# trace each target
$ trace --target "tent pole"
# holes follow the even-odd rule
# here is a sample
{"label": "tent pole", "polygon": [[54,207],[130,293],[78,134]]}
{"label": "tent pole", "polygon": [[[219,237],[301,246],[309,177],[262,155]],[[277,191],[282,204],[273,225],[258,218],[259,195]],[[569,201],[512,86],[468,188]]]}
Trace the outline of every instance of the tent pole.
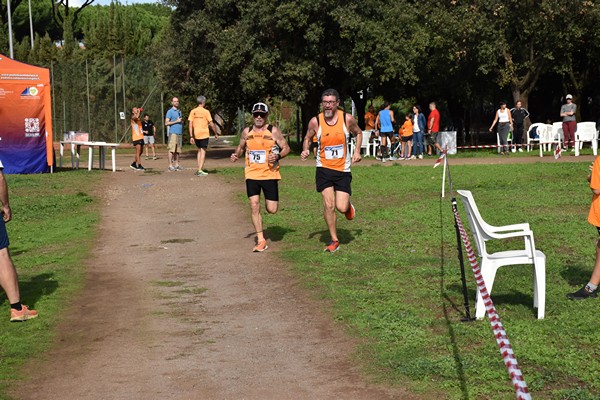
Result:
{"label": "tent pole", "polygon": [[56,126],[55,103],[55,90],[54,86],[55,86],[53,66],[53,62],[51,60],[51,69],[50,67],[51,75],[51,85],[52,105],[52,120],[53,126]]}
{"label": "tent pole", "polygon": [[91,130],[90,108],[90,96],[89,81],[88,60],[86,57],[86,79],[87,99],[87,108],[88,126],[89,140],[91,141],[93,140],[93,136]]}
{"label": "tent pole", "polygon": [[34,47],[34,35],[33,26],[32,15],[31,4],[31,0],[28,0],[29,15],[30,29],[31,48],[32,50]]}
{"label": "tent pole", "polygon": [[14,59],[13,44],[12,20],[11,13],[12,15],[10,0],[7,0],[7,6],[8,26],[9,41],[10,57],[12,59]]}
{"label": "tent pole", "polygon": [[164,94],[161,90],[161,106],[162,132],[162,138],[163,146],[165,143],[165,138],[166,134],[165,129],[165,125],[164,120],[165,122],[164,114],[165,116],[164,109]]}
{"label": "tent pole", "polygon": [[119,142],[118,141],[118,121],[117,117],[118,113],[117,102],[117,98],[116,65],[116,54],[113,54],[113,81],[114,103],[114,108],[115,130],[115,143]]}
{"label": "tent pole", "polygon": [[[126,97],[125,88],[125,57],[123,54],[122,59],[122,84],[123,104],[123,110],[125,115],[127,115]],[[123,121],[124,125],[124,130],[126,134],[127,128],[127,121],[126,117]]]}

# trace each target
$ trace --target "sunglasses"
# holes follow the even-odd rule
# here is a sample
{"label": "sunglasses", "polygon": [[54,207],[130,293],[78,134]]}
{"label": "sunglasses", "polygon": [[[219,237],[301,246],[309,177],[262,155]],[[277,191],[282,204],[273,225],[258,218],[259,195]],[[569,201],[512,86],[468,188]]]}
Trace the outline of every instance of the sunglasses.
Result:
{"label": "sunglasses", "polygon": [[254,118],[258,118],[259,117],[264,119],[266,117],[266,113],[257,112],[252,114]]}

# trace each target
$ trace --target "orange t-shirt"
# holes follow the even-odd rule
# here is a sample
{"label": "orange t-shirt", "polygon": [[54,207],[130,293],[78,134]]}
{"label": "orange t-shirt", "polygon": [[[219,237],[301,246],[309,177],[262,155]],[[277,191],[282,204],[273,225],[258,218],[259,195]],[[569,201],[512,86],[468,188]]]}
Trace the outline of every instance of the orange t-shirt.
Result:
{"label": "orange t-shirt", "polygon": [[323,112],[318,115],[319,127],[317,132],[318,146],[316,166],[344,172],[350,172],[351,157],[348,151],[349,136],[349,132],[344,121],[345,115],[344,111],[338,110],[338,117],[335,125],[328,125],[324,118]]}
{"label": "orange t-shirt", "polygon": [[373,113],[369,112],[367,112],[364,116],[365,126],[365,130],[373,130],[377,129],[375,127],[376,117]]}
{"label": "orange t-shirt", "polygon": [[140,119],[136,119],[138,120],[136,122],[133,118],[131,121],[132,135],[132,141],[144,140],[143,132],[142,123]]}
{"label": "orange t-shirt", "polygon": [[246,179],[259,180],[282,179],[279,170],[279,161],[272,165],[268,161],[268,157],[271,153],[273,148],[276,143],[271,131],[267,128],[260,131],[250,130],[246,140],[246,160],[245,175]]}
{"label": "orange t-shirt", "polygon": [[413,125],[411,121],[410,120],[406,120],[399,130],[400,135],[406,137],[413,135]]}
{"label": "orange t-shirt", "polygon": [[209,127],[209,123],[213,121],[210,112],[202,106],[200,106],[193,109],[190,113],[188,120],[192,125],[193,133],[195,139],[204,139],[209,138],[210,134]]}
{"label": "orange t-shirt", "polygon": [[[592,202],[588,216],[588,222],[596,227],[600,227],[600,195],[596,194],[593,194]],[[600,190],[600,156],[595,158],[591,174],[590,189]]]}

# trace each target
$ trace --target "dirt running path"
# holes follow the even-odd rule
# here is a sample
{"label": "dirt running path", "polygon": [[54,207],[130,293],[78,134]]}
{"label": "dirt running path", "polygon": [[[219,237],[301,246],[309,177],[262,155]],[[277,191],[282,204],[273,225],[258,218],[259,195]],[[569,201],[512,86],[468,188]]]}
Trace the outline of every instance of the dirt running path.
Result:
{"label": "dirt running path", "polygon": [[[44,359],[25,368],[37,384],[20,386],[12,395],[19,399],[373,399],[411,399],[401,390],[368,385],[350,358],[355,345],[287,271],[287,267],[269,251],[261,254],[249,252],[255,242],[248,210],[233,199],[244,188],[241,168],[239,184],[226,185],[217,174],[196,178],[191,169],[176,173],[163,172],[165,160],[146,162],[162,173],[141,173],[126,169],[116,173],[107,173],[104,179],[102,221],[93,259],[89,261],[86,287],[79,301],[60,328],[58,344]],[[193,159],[185,162],[191,168]]]}

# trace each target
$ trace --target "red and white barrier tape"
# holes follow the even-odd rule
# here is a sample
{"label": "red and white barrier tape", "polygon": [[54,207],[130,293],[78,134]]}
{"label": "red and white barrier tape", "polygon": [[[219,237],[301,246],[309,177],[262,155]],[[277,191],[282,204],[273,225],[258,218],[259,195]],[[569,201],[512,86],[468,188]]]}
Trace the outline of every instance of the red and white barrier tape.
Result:
{"label": "red and white barrier tape", "polygon": [[531,400],[527,385],[524,379],[505,331],[488,292],[479,267],[476,256],[471,246],[469,239],[455,207],[453,209],[462,240],[464,245],[477,283],[478,289],[483,299],[494,335],[510,377],[518,400]]}
{"label": "red and white barrier tape", "polygon": [[555,145],[558,143],[556,142],[535,142],[535,144],[514,144],[500,145],[496,144],[492,145],[479,145],[461,146],[457,146],[452,148],[455,149],[491,149],[503,147],[509,147],[507,148],[518,147],[528,147],[528,146],[532,147],[535,145]]}

